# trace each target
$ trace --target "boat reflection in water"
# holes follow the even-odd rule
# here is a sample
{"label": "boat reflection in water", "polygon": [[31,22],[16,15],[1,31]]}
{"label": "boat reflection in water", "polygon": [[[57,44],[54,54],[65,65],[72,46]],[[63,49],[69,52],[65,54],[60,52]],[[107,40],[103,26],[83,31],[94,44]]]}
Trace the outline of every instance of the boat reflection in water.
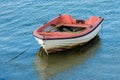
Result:
{"label": "boat reflection in water", "polygon": [[[83,46],[78,46],[72,49],[60,52],[57,52],[53,54],[50,54],[48,57],[45,53],[45,56],[43,53],[45,52],[41,49],[39,50],[36,55],[35,60],[35,65],[36,69],[38,72],[39,74],[40,72],[40,78],[41,76],[42,80],[45,80],[55,75],[55,74],[59,74],[58,73],[67,69],[73,67],[77,65],[79,65],[84,62],[88,59],[92,57],[96,54],[97,49],[99,49],[100,44],[100,40],[99,36],[96,36],[95,38]],[[42,54],[41,56],[39,55]]]}

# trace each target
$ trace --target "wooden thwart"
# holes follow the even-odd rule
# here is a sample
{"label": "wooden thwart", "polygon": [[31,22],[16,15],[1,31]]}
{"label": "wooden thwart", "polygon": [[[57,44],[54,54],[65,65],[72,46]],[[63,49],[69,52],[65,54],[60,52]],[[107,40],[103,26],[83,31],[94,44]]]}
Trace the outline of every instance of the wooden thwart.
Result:
{"label": "wooden thwart", "polygon": [[64,23],[61,23],[57,25],[50,29],[49,32],[50,32],[56,28],[57,28],[64,25]]}

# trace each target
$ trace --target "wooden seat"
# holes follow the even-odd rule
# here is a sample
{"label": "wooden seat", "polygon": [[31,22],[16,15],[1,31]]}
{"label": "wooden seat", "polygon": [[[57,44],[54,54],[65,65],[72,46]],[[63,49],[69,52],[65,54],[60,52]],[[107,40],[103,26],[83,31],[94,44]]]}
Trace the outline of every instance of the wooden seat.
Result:
{"label": "wooden seat", "polygon": [[63,26],[76,27],[86,28],[91,26],[92,25],[84,24],[64,24]]}

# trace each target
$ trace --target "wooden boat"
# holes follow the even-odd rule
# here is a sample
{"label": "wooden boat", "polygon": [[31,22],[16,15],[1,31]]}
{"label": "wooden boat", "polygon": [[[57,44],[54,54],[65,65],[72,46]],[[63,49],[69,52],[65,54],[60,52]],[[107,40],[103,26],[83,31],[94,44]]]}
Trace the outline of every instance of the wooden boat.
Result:
{"label": "wooden boat", "polygon": [[43,47],[47,54],[50,53],[58,51],[62,51],[62,50],[71,48],[75,46],[82,45],[87,42],[94,38],[99,32],[100,30],[100,25],[103,20],[103,18],[95,16],[91,16],[88,20],[80,20],[74,19],[71,15],[63,14],[61,15],[60,15],[53,19],[36,29],[33,33],[33,34],[35,37],[35,38],[42,47]]}

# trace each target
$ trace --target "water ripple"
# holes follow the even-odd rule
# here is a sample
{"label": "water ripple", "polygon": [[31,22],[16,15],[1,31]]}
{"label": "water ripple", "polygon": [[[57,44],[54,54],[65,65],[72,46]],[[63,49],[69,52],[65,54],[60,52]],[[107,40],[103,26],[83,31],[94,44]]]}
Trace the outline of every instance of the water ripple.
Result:
{"label": "water ripple", "polygon": [[[57,80],[63,78],[71,80],[79,80],[77,79],[86,80],[95,80],[93,79],[102,80],[117,80],[120,78],[119,75],[120,71],[119,70],[120,64],[119,66],[119,62],[120,53],[119,55],[120,46],[119,48],[120,42],[119,44],[120,40],[119,38],[120,36],[119,32],[120,30],[119,26],[120,18],[119,10],[120,12],[120,2],[119,0],[113,1],[115,0],[74,0],[76,1],[68,0],[55,1],[53,0],[5,0],[1,0],[0,3],[0,53],[1,51],[0,58],[0,62],[2,63],[12,57],[18,54],[24,50],[28,47],[33,43],[35,43],[36,44],[22,56],[15,61],[11,62],[11,65],[0,65],[1,72],[0,73],[5,80],[13,80],[15,79],[20,80],[24,79],[21,77],[25,77],[29,79],[28,80],[39,80],[41,80],[37,78],[43,76],[35,76],[39,74],[37,72],[36,74],[35,66],[33,69],[33,63],[34,55],[36,54],[37,50],[40,46],[35,40],[33,37],[32,32],[38,27],[44,23],[59,15],[60,14],[69,14],[73,15],[74,18],[81,19],[88,19],[91,15],[100,16],[104,18],[104,21],[102,27],[102,32],[99,34],[101,39],[101,45],[97,50],[96,52],[92,52],[96,54],[91,59],[87,59],[86,62],[81,63],[83,64],[78,64],[77,66],[71,67],[53,75],[50,79],[51,80]],[[64,63],[60,62],[61,64],[65,65],[68,63]],[[76,60],[75,55],[71,56]],[[53,74],[50,71],[49,74]],[[28,75],[31,75],[31,79],[29,78],[30,76]],[[58,60],[59,63],[59,59],[58,58],[56,61]],[[57,63],[53,65],[56,65],[57,67]],[[66,56],[63,57],[66,59]],[[13,66],[13,65],[17,65],[18,66]],[[58,56],[62,56],[64,55],[60,55]],[[69,60],[65,60],[68,61],[69,63]],[[1,75],[0,78],[1,80]]]}

